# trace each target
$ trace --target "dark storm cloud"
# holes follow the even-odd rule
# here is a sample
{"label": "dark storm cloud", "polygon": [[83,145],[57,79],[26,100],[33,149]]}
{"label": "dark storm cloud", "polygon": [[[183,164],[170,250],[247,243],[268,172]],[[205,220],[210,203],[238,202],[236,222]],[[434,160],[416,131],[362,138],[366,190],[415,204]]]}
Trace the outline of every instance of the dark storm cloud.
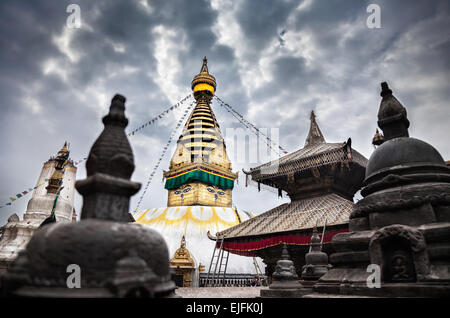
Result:
{"label": "dark storm cloud", "polygon": [[[34,185],[44,161],[58,150],[66,139],[71,142],[71,155],[75,160],[84,157],[102,129],[101,118],[107,113],[110,100],[116,92],[127,96],[126,112],[129,122],[127,132],[137,127],[189,93],[192,78],[200,69],[202,56],[208,56],[210,72],[217,78],[217,94],[260,127],[280,128],[280,143],[291,152],[303,145],[308,130],[310,110],[314,109],[325,137],[329,142],[343,141],[352,136],[354,146],[368,157],[371,151],[370,141],[376,126],[376,112],[380,101],[379,82],[387,80],[401,102],[407,107],[413,135],[429,141],[438,148],[447,160],[450,156],[450,147],[445,140],[448,119],[450,38],[443,32],[450,27],[447,1],[231,1],[227,0],[201,1],[135,1],[75,1],[81,8],[82,28],[69,30],[65,26],[67,1],[0,1],[0,86],[2,116],[0,116],[2,184],[0,188],[0,205],[15,193]],[[135,155],[136,169],[132,179],[144,184],[180,114],[171,115],[130,139]],[[236,204],[244,209],[260,212],[281,202],[266,195],[252,192],[250,201],[245,191],[237,187],[234,196]],[[166,194],[162,184],[156,180],[168,165],[168,159],[162,164],[142,207],[165,206]],[[380,4],[382,29],[367,29],[367,6],[371,3]],[[227,127],[240,127],[234,118],[216,104],[214,109],[224,134]],[[20,215],[24,212],[28,198],[16,201],[12,207],[0,210],[0,225],[13,211]],[[85,178],[85,168],[80,166],[77,178]],[[77,194],[76,209],[81,209],[81,199]],[[233,166],[236,171],[247,166],[237,163]],[[131,201],[131,208],[136,207],[136,195]],[[283,29],[283,46],[278,40]]]}
{"label": "dark storm cloud", "polygon": [[272,0],[252,0],[248,1],[242,1],[238,9],[237,20],[238,20],[248,42],[256,51],[264,48],[270,40],[279,33],[291,11],[296,8],[300,1],[279,1],[275,6]]}

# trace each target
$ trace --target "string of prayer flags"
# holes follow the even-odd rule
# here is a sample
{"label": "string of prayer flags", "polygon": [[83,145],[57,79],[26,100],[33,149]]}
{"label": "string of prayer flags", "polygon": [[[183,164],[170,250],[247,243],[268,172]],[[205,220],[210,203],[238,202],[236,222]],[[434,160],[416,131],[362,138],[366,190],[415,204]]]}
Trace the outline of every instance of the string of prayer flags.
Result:
{"label": "string of prayer flags", "polygon": [[129,137],[148,126],[154,124],[157,120],[162,118],[167,115],[170,111],[172,111],[176,109],[184,103],[188,98],[192,96],[192,94],[189,94],[184,98],[177,103],[171,106],[152,119],[146,122],[140,126],[136,128],[127,134]]}
{"label": "string of prayer flags", "polygon": [[[140,130],[152,124],[160,118],[161,118],[170,112],[176,109],[182,105],[188,99],[193,95],[189,94],[177,103],[173,105],[161,113],[157,116],[141,125],[128,134],[129,137],[133,135]],[[26,190],[20,192],[14,196],[9,197],[10,201],[2,205],[0,205],[0,209],[7,206],[11,206],[12,202],[16,201],[16,200],[21,198],[40,186],[41,186],[45,183],[43,183],[33,188],[29,188]],[[87,160],[87,156],[81,159],[73,162],[74,166],[77,166]],[[181,124],[181,119],[177,127],[178,128]],[[185,111],[185,116],[188,111]],[[48,179],[44,180],[48,182]],[[193,105],[191,104],[190,108]],[[69,168],[64,168],[67,169]]]}
{"label": "string of prayer flags", "polygon": [[135,212],[137,212],[144,197],[151,183],[156,172],[159,167],[161,162],[169,148],[170,144],[171,144],[172,140],[174,140],[178,133],[178,130],[181,125],[184,121],[189,113],[191,109],[195,104],[196,102],[194,101],[189,104],[187,109],[182,116],[178,121],[178,123],[172,132],[166,144],[163,148],[163,150],[157,162],[153,168],[151,173],[146,184],[135,209]]}
{"label": "string of prayer flags", "polygon": [[217,96],[215,94],[214,98],[215,97],[222,107],[223,107],[236,118],[237,118],[240,123],[247,128],[251,128],[255,131],[257,136],[260,134],[265,137],[266,137],[266,142],[267,146],[280,156],[281,156],[281,154],[277,149],[278,149],[286,155],[289,152],[279,145],[277,147],[277,143],[271,140],[271,138],[269,137],[254,125],[244,118],[244,116],[237,111],[228,104],[226,103]]}
{"label": "string of prayer flags", "polygon": [[13,202],[19,199],[32,192],[32,191],[45,184],[49,179],[48,180],[47,178],[43,180],[46,182],[42,182],[36,186],[28,189],[16,194],[17,195],[12,196],[9,198],[10,202],[8,202],[0,206],[0,208],[3,208],[7,206],[11,206]]}

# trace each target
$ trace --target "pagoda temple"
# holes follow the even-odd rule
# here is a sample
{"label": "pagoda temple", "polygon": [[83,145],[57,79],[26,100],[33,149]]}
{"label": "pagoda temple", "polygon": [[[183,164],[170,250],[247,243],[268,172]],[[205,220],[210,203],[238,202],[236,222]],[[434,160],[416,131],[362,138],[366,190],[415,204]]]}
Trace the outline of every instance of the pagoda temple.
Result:
{"label": "pagoda temple", "polygon": [[[204,269],[208,269],[215,244],[208,239],[207,235],[208,231],[214,233],[221,231],[249,219],[252,215],[232,207],[232,191],[237,174],[232,171],[232,165],[226,151],[226,146],[218,123],[210,105],[216,89],[216,79],[209,73],[206,56],[199,73],[193,78],[192,85],[193,95],[196,101],[196,105],[189,117],[177,142],[176,149],[171,159],[168,171],[164,171],[165,187],[168,191],[168,198],[167,207],[148,209],[134,212],[133,216],[137,223],[153,228],[162,234],[168,245],[171,256],[171,266],[175,272],[175,280],[179,286],[198,286],[200,274]],[[227,272],[232,273],[251,273],[255,271],[254,266],[250,259],[230,255]]]}
{"label": "pagoda temple", "polygon": [[[327,254],[331,252],[329,243],[335,234],[348,231],[348,222],[350,213],[354,205],[353,196],[360,189],[364,176],[367,159],[351,147],[351,139],[345,142],[337,143],[327,143],[316,121],[315,114],[311,111],[310,128],[304,147],[292,153],[244,172],[254,182],[277,188],[279,193],[283,190],[287,192],[292,202],[283,204],[244,222],[216,234],[216,236],[224,237],[223,248],[234,254],[261,257],[266,265],[266,275],[271,276],[282,253],[283,243],[287,246],[300,278],[302,267],[305,263],[305,255],[308,251],[314,225],[322,233],[324,226],[323,249]],[[215,236],[210,235],[210,239],[214,240]]]}

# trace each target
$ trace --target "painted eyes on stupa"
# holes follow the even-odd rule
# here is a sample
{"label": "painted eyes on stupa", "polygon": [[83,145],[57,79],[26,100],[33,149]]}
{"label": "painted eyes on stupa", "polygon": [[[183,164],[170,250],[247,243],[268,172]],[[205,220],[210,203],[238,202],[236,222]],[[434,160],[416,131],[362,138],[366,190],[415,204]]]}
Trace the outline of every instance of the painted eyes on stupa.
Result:
{"label": "painted eyes on stupa", "polygon": [[213,189],[208,187],[207,188],[206,187],[207,191],[214,194],[215,193],[217,193],[217,194],[222,196],[225,195],[225,192],[218,190],[217,192]]}
{"label": "painted eyes on stupa", "polygon": [[186,193],[190,191],[191,189],[189,186],[187,189],[186,187],[183,191],[183,193]]}
{"label": "painted eyes on stupa", "polygon": [[175,190],[174,193],[175,195],[179,195],[183,193],[187,193],[188,192],[192,189],[191,186],[187,186],[179,190]]}

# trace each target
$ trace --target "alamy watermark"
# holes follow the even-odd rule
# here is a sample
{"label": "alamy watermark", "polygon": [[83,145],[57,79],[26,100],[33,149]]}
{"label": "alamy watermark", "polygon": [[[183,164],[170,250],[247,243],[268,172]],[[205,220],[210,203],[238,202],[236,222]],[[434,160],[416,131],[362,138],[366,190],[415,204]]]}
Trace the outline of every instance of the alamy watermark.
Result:
{"label": "alamy watermark", "polygon": [[67,277],[66,284],[67,288],[71,289],[76,288],[81,288],[81,269],[79,265],[75,264],[69,264],[66,269],[66,273],[67,273],[71,274]]}
{"label": "alamy watermark", "polygon": [[377,29],[381,28],[381,9],[379,5],[377,4],[371,4],[367,6],[366,12],[371,14],[367,17],[366,24],[369,29],[371,29],[377,28]]}
{"label": "alamy watermark", "polygon": [[370,264],[367,268],[367,272],[371,273],[371,275],[369,275],[366,282],[367,282],[367,287],[370,288],[381,288],[381,269],[379,265],[377,264]]}
{"label": "alamy watermark", "polygon": [[66,24],[67,28],[74,29],[82,28],[81,27],[81,23],[82,25],[81,18],[81,9],[79,5],[77,4],[69,4],[66,8],[66,12],[71,14],[67,17]]}

